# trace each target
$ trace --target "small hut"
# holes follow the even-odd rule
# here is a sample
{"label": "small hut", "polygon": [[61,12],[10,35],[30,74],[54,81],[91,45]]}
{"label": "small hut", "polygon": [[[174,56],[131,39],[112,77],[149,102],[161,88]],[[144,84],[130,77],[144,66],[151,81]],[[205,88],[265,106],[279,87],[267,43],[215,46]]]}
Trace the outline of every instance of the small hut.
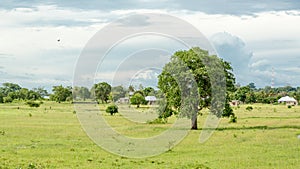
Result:
{"label": "small hut", "polygon": [[230,105],[233,106],[239,106],[240,102],[239,100],[232,100],[231,102],[230,100]]}

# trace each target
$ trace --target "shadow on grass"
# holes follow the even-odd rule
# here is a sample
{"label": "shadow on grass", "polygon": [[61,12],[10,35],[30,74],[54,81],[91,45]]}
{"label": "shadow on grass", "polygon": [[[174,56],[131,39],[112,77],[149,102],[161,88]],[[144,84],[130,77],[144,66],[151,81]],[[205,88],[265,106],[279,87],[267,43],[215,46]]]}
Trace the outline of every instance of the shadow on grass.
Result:
{"label": "shadow on grass", "polygon": [[199,130],[214,130],[218,131],[235,130],[252,130],[256,129],[261,130],[266,130],[283,129],[300,129],[300,126],[290,125],[285,125],[283,126],[254,126],[244,127],[246,126],[242,127],[223,127],[214,129],[208,128],[199,128]]}
{"label": "shadow on grass", "polygon": [[249,117],[243,117],[238,119],[255,119],[259,118],[264,119],[295,119],[300,118],[300,116],[296,117],[264,117],[253,116]]}

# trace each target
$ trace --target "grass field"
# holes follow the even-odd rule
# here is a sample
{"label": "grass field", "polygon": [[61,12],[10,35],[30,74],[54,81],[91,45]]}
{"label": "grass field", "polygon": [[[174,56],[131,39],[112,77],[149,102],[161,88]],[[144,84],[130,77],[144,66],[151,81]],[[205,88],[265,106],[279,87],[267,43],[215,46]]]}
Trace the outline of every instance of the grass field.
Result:
{"label": "grass field", "polygon": [[[66,103],[60,103],[46,102],[38,108],[30,108],[23,103],[0,104],[0,169],[5,168],[125,168],[201,168],[226,169],[241,168],[256,169],[276,168],[280,169],[287,168],[295,169],[300,168],[300,141],[297,137],[300,133],[300,106],[293,107],[289,109],[283,105],[267,105],[255,104],[252,111],[246,111],[246,105],[243,105],[239,108],[234,108],[234,111],[238,117],[238,123],[228,123],[228,119],[224,118],[217,129],[207,142],[202,144],[198,142],[201,129],[196,131],[191,131],[187,137],[178,145],[170,151],[154,157],[136,159],[117,156],[105,151],[91,141],[83,131],[74,112],[73,105]],[[154,135],[163,131],[172,124],[142,124],[136,125],[118,115],[113,116],[104,115],[108,122],[120,132],[130,136],[141,137]],[[206,116],[199,116],[199,127],[201,127],[204,121]]]}

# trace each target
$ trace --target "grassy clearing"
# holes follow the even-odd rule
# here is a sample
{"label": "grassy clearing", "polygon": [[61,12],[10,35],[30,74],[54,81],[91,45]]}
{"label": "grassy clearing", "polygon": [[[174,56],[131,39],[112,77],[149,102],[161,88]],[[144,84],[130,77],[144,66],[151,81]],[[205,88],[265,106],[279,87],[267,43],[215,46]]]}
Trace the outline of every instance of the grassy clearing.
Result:
{"label": "grassy clearing", "polygon": [[[38,108],[30,108],[23,103],[0,104],[0,168],[120,168],[214,168],[229,168],[227,169],[238,168],[260,169],[269,168],[300,168],[300,139],[297,139],[297,135],[300,135],[300,106],[289,109],[285,106],[281,105],[253,105],[253,111],[246,111],[247,104],[240,107],[234,110],[238,117],[238,123],[228,123],[229,119],[222,119],[219,127],[208,141],[203,144],[198,143],[201,130],[191,131],[187,137],[178,145],[170,151],[155,157],[140,159],[135,159],[120,157],[109,153],[103,150],[92,142],[82,130],[73,109],[72,105],[63,103],[59,104],[51,102],[46,102]],[[147,137],[155,135],[167,129],[172,124],[172,118],[168,124],[140,124],[131,122],[119,115],[110,116],[104,112],[105,106],[100,107],[105,118],[118,132],[135,137]],[[199,117],[199,126],[202,126],[207,113]]]}

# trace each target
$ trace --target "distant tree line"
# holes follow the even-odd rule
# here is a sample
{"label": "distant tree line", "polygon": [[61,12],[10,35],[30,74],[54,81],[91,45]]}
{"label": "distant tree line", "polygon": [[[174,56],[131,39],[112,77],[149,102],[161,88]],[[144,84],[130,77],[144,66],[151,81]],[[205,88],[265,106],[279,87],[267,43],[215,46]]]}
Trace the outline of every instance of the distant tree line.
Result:
{"label": "distant tree line", "polygon": [[13,101],[14,100],[37,100],[41,99],[45,96],[48,95],[47,90],[46,90],[42,88],[34,88],[30,90],[26,88],[22,88],[20,85],[12,83],[3,83],[1,88],[0,86],[0,103],[9,103]]}
{"label": "distant tree line", "polygon": [[[93,85],[91,89],[89,89],[86,87],[81,87],[75,86],[73,89],[70,85],[65,87],[61,85],[57,86],[53,86],[52,90],[52,94],[49,94],[45,88],[41,87],[30,89],[24,88],[17,84],[8,82],[1,85],[0,90],[0,103],[9,103],[15,100],[24,101],[31,101],[47,99],[58,102],[71,101],[75,100],[80,101],[84,101],[88,99],[97,101],[100,103],[107,103],[111,101],[116,102],[121,98],[128,97],[131,92],[130,103],[138,106],[144,104],[148,104],[144,97],[152,95],[158,97],[163,94],[160,90],[158,91],[151,87],[143,87],[141,84],[136,90],[132,85],[127,88],[120,85],[112,87],[111,85],[106,82],[101,82]],[[236,85],[234,90],[229,91],[229,100],[238,100],[243,103],[249,104],[254,103],[261,103],[268,104],[277,103],[278,99],[285,96],[295,97],[294,98],[299,101],[300,99],[300,87],[294,87],[290,86],[280,87],[273,88],[269,86],[262,88],[256,88],[255,83],[250,83],[245,86]]]}
{"label": "distant tree line", "polygon": [[149,95],[153,95],[157,93],[152,87],[148,87],[144,88],[141,84],[138,90],[135,90],[133,86],[129,86],[127,89],[121,85],[112,87],[111,85],[106,82],[101,82],[96,84],[95,84],[90,88],[80,86],[76,86],[73,88],[70,86],[65,86],[65,87],[61,85],[52,87],[52,93],[50,94],[42,87],[30,89],[24,88],[17,84],[13,83],[3,83],[0,89],[0,103],[9,103],[15,101],[13,100],[20,101],[28,101],[43,100],[48,99],[52,101],[60,102],[71,101],[84,101],[88,99],[96,101],[99,103],[106,103],[114,101],[118,101],[121,98],[125,97],[129,97],[129,94],[132,93],[131,103],[138,106],[141,104],[147,104],[145,97]]}
{"label": "distant tree line", "polygon": [[294,97],[295,99],[299,101],[300,99],[300,87],[295,87],[289,86],[273,88],[269,86],[267,86],[263,88],[259,88],[257,89],[254,83],[249,83],[248,85],[244,86],[236,86],[236,90],[235,91],[230,93],[230,99],[233,100],[238,100],[243,103],[249,104],[254,103],[261,103],[268,104],[277,103],[278,99],[282,97],[287,96]]}

